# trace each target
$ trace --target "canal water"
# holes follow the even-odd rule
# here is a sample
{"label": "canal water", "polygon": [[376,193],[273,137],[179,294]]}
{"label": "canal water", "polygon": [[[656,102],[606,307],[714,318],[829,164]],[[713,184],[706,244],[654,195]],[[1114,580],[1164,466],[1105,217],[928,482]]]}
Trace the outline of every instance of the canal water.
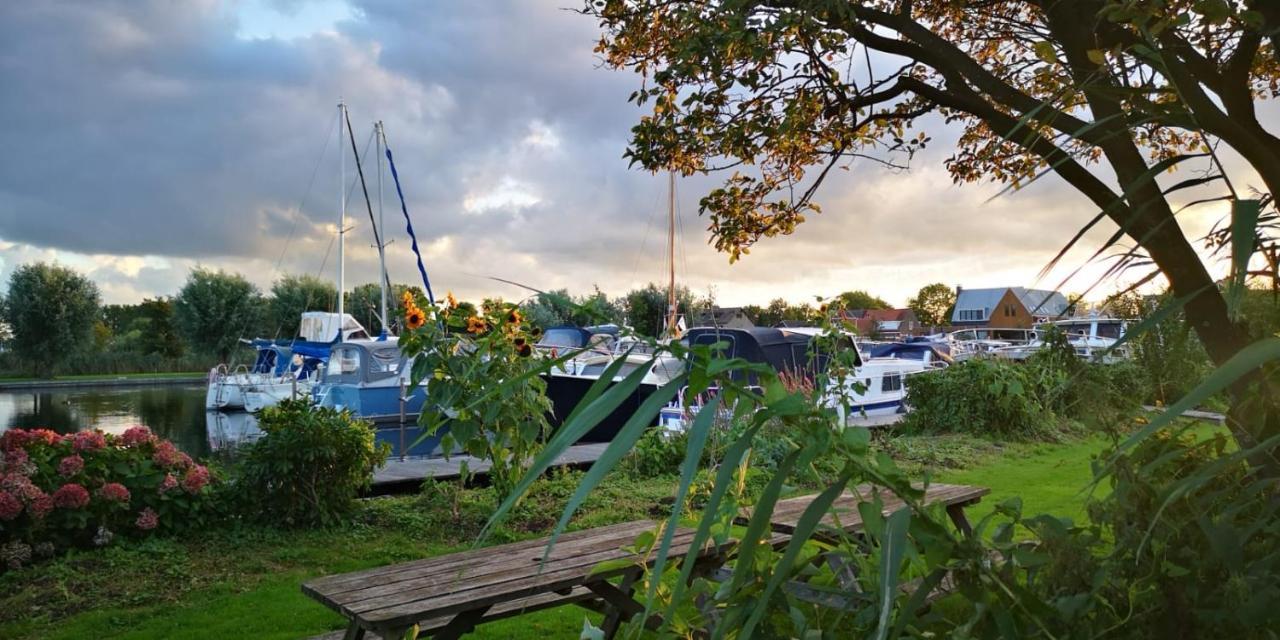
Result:
{"label": "canal water", "polygon": [[[94,429],[118,434],[135,425],[146,425],[161,437],[171,440],[178,448],[197,458],[233,458],[236,447],[261,435],[254,415],[242,412],[205,411],[205,385],[196,385],[120,387],[84,387],[47,390],[0,390],[0,433],[9,428],[47,428],[63,433]],[[399,425],[379,425],[377,440],[391,444],[394,456],[400,452],[401,432]],[[424,447],[411,447],[420,431],[411,425],[405,431],[404,439],[410,456],[425,455]]]}

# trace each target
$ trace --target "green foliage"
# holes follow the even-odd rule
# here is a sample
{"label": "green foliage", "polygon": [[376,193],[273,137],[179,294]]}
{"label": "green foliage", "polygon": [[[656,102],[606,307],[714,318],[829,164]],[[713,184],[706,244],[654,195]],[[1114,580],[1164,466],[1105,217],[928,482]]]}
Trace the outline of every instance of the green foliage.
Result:
{"label": "green foliage", "polygon": [[262,316],[262,302],[258,289],[241,275],[200,268],[195,268],[174,300],[174,315],[176,324],[189,344],[198,350],[216,354],[222,361],[226,361],[242,336],[257,329]]}
{"label": "green foliage", "polygon": [[935,283],[923,286],[915,296],[909,299],[907,306],[913,311],[921,323],[926,326],[940,326],[949,324],[951,312],[956,300],[956,293],[953,288],[943,283]]}
{"label": "green foliage", "polygon": [[84,276],[68,268],[54,264],[34,263],[18,266],[11,275],[3,309],[3,319],[12,334],[11,347],[31,368],[35,375],[48,375],[68,356],[89,349],[93,343],[93,329],[100,301],[98,287]]}
{"label": "green foliage", "polygon": [[767,307],[761,307],[754,305],[743,306],[743,311],[750,317],[757,326],[773,327],[786,323],[792,326],[811,326],[820,324],[822,320],[822,315],[820,311],[807,303],[792,305],[782,298],[778,298],[771,300]]}
{"label": "green foliage", "polygon": [[[666,288],[650,282],[646,287],[627,292],[623,297],[627,323],[640,335],[657,337],[662,334],[668,304],[668,294]],[[687,287],[677,286],[677,303],[680,314],[686,317],[686,322],[691,322],[695,315],[710,306],[697,300]]]}
{"label": "green foliage", "polygon": [[471,455],[491,461],[488,475],[501,497],[505,498],[524,474],[550,428],[548,419],[552,406],[545,394],[546,382],[535,374],[544,369],[541,358],[532,357],[535,338],[528,330],[523,314],[515,304],[486,300],[479,315],[464,314],[451,296],[434,307],[409,295],[402,299],[409,331],[400,336],[401,351],[414,360],[411,387],[427,383],[427,399],[419,419],[428,435],[447,428],[441,443],[446,453],[458,446]]}
{"label": "green foliage", "polygon": [[[1148,388],[1144,400],[1168,405],[1176,401],[1198,384],[1210,371],[1211,365],[1204,348],[1181,312],[1174,313],[1160,319],[1154,315],[1173,302],[1173,297],[1168,293],[1157,296],[1125,295],[1108,304],[1117,315],[1143,322],[1150,318],[1159,320],[1128,336],[1125,348],[1130,355],[1131,361],[1140,371]],[[1247,313],[1246,318],[1265,317],[1261,314]],[[1256,310],[1264,311],[1265,305]],[[1251,294],[1248,300],[1256,300]]]}
{"label": "green foliage", "polygon": [[354,418],[349,412],[310,406],[306,400],[287,400],[258,413],[258,419],[263,435],[240,451],[239,473],[236,490],[243,501],[242,514],[247,518],[279,526],[331,526],[346,520],[355,510],[358,493],[369,486],[374,472],[387,458],[391,448],[386,444],[376,445],[373,425]]}
{"label": "green foliage", "polygon": [[305,273],[304,275],[286,275],[272,283],[267,313],[267,322],[271,335],[290,338],[298,334],[301,314],[308,311],[333,311],[336,307],[336,287],[334,283]]}
{"label": "green foliage", "polygon": [[892,307],[888,302],[863,290],[853,290],[844,292],[835,296],[832,302],[844,309],[851,310],[865,309],[869,310],[888,309]]}
{"label": "green foliage", "polygon": [[539,294],[521,304],[521,309],[532,326],[541,329],[568,324],[582,326],[611,323],[621,324],[624,319],[621,301],[611,301],[605,293],[596,288],[592,294],[576,297],[572,296],[566,288]]}
{"label": "green foliage", "polygon": [[908,377],[906,402],[911,409],[901,427],[906,433],[966,433],[988,437],[1026,439],[1050,437],[1054,430],[1054,415],[1036,395],[1036,386],[1026,367],[1010,362],[985,359],[971,359],[938,371]]}
{"label": "green foliage", "polygon": [[17,568],[31,559],[33,554],[46,556],[75,547],[106,546],[116,536],[141,537],[207,526],[217,514],[212,472],[176,449],[172,443],[158,438],[146,427],[136,425],[118,436],[91,430],[62,436],[46,429],[8,429],[0,438],[0,552],[9,568]]}

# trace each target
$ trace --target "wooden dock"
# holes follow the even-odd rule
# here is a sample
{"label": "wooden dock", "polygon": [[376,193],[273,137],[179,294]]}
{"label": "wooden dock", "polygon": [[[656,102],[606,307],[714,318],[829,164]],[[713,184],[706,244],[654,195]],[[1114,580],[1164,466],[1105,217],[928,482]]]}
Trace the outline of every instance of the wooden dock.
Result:
{"label": "wooden dock", "polygon": [[[1192,410],[1182,412],[1181,417],[1188,419],[1209,422],[1221,425],[1226,424],[1226,416],[1220,413],[1208,411]],[[1165,408],[1147,405],[1142,408],[1150,412],[1161,413],[1165,412]]]}
{"label": "wooden dock", "polygon": [[[447,459],[434,457],[430,458],[408,458],[403,461],[395,457],[389,459],[385,465],[374,473],[373,489],[385,489],[396,485],[417,484],[429,477],[442,480],[460,478],[463,461],[465,461],[470,472],[479,475],[485,474],[492,465],[488,460],[467,455],[456,455]],[[552,467],[586,467],[598,459],[609,443],[574,444],[553,463]]]}

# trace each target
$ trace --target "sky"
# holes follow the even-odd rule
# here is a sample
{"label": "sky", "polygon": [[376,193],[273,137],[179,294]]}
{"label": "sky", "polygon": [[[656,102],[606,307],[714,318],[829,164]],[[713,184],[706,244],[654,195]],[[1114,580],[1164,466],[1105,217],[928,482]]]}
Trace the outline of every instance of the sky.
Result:
{"label": "sky", "polygon": [[[664,277],[666,179],[629,166],[624,157],[629,130],[643,112],[625,100],[640,77],[604,68],[592,49],[599,35],[595,22],[563,8],[573,0],[409,3],[387,0],[53,0],[0,3],[0,252],[0,280],[30,260],[56,261],[85,273],[98,283],[108,304],[176,293],[194,266],[240,272],[264,289],[286,272],[334,278],[340,194],[355,185],[347,140],[347,183],[340,180],[336,103],[345,100],[362,150],[375,120],[383,120],[433,286],[470,300],[493,295],[517,300],[528,293],[492,278],[584,294],[596,286],[613,296]],[[816,198],[824,210],[791,235],[764,240],[737,264],[713,249],[696,201],[724,177],[682,178],[677,189],[680,235],[679,282],[723,305],[763,304],[778,296],[797,303],[860,288],[898,305],[931,281],[968,287],[1058,285],[1058,275],[1037,282],[1036,273],[1096,210],[1069,187],[1050,178],[993,200],[998,186],[953,184],[943,165],[957,132],[934,122],[932,146],[900,173],[866,163],[831,178]],[[349,203],[346,263],[348,286],[377,280],[377,255],[364,200],[356,194]],[[393,282],[415,282],[416,270],[389,177],[385,200],[388,271]],[[1204,229],[1216,214],[1208,210],[1183,224]],[[1063,290],[1081,290],[1096,267]],[[376,166],[365,167],[376,201]],[[1076,251],[1063,264],[1077,267],[1085,257]]]}

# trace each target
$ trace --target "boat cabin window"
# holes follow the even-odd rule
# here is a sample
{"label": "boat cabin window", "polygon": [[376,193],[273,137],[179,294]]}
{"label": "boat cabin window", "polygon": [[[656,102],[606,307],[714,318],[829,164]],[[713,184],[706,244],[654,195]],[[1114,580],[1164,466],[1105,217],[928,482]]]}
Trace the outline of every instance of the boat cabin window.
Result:
{"label": "boat cabin window", "polygon": [[325,373],[326,382],[356,382],[360,381],[361,357],[361,350],[356,347],[340,347],[332,350]]}
{"label": "boat cabin window", "polygon": [[1114,322],[1110,323],[1100,323],[1097,324],[1097,337],[1103,338],[1116,339],[1121,338],[1122,328],[1122,324]]}
{"label": "boat cabin window", "polygon": [[882,376],[881,391],[883,392],[898,391],[902,389],[903,385],[902,376],[898,373],[887,373]]}
{"label": "boat cabin window", "polygon": [[581,337],[581,333],[575,330],[567,329],[548,329],[543,335],[538,344],[542,346],[576,348],[582,346]]}
{"label": "boat cabin window", "polygon": [[396,375],[399,370],[401,355],[399,349],[395,347],[388,347],[371,351],[369,369],[367,376],[369,381],[378,380]]}

